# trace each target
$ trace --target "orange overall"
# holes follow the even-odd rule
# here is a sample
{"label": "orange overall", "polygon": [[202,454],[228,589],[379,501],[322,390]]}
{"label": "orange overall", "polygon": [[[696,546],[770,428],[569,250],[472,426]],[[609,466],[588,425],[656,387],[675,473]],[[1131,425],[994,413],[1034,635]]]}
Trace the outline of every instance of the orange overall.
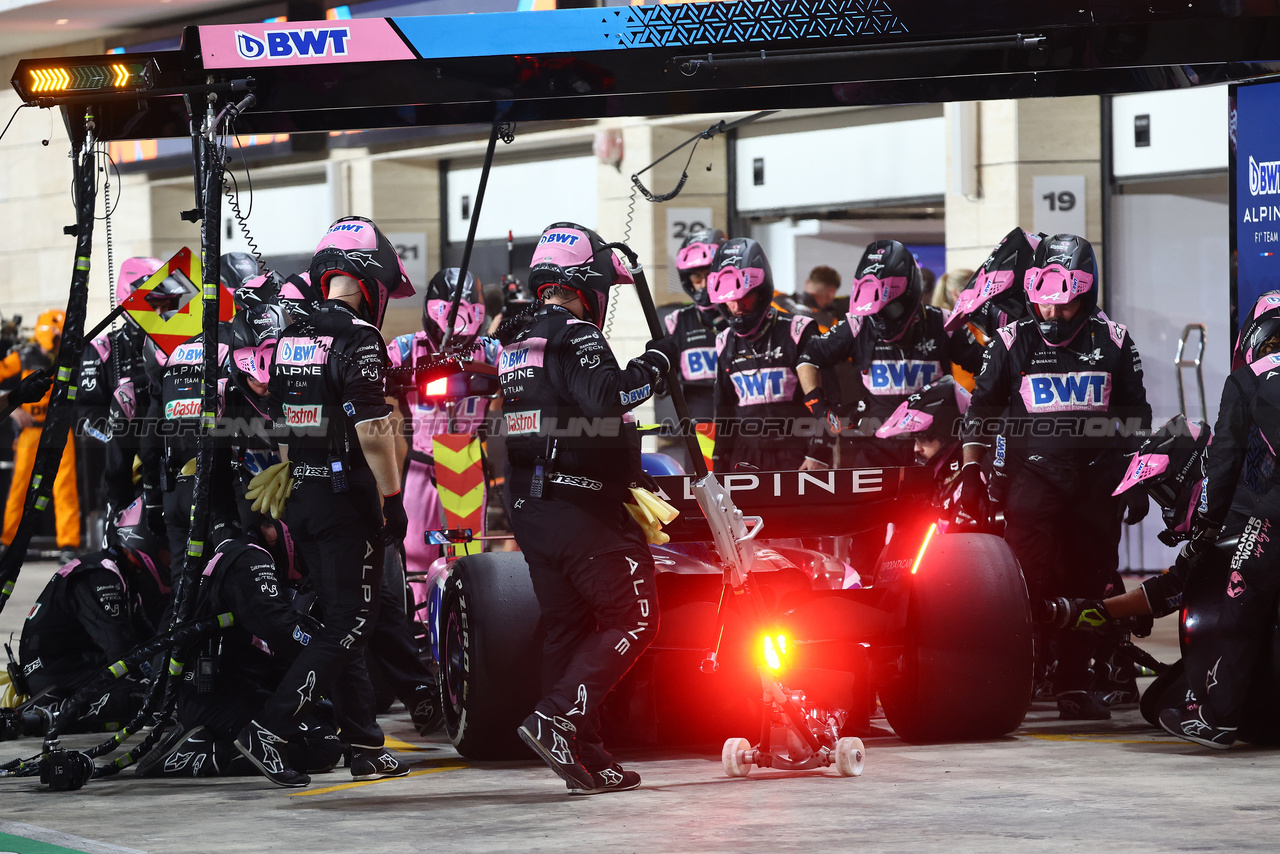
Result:
{"label": "orange overall", "polygon": [[[32,477],[37,449],[51,395],[51,390],[38,402],[21,405],[35,420],[35,425],[21,430],[14,443],[14,468],[4,515],[3,533],[0,537],[5,545],[12,543],[22,516],[27,489]],[[70,432],[53,486],[57,544],[59,548],[71,549],[80,547],[80,520],[74,443]],[[15,377],[27,377],[33,370],[23,366],[20,352],[14,351],[0,362],[0,383]]]}

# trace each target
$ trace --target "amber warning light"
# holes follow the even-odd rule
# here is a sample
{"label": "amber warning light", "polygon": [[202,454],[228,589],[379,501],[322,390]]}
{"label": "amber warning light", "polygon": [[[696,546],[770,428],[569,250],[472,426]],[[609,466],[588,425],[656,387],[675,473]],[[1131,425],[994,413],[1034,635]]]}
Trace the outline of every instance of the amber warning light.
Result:
{"label": "amber warning light", "polygon": [[88,94],[146,90],[154,84],[153,62],[142,62],[102,64],[26,67],[25,78],[20,76],[14,80],[20,84],[20,93],[28,101],[70,94]]}

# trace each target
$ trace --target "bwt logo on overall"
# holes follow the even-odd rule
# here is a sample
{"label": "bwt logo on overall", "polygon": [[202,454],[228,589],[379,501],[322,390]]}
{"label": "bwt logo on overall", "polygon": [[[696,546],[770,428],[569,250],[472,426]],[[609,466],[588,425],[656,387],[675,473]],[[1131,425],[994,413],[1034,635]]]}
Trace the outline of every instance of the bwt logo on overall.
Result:
{"label": "bwt logo on overall", "polygon": [[732,374],[731,378],[737,392],[740,404],[745,405],[789,401],[794,394],[795,382],[794,374],[788,369],[778,367]]}
{"label": "bwt logo on overall", "polygon": [[715,348],[692,348],[681,353],[682,371],[685,380],[701,380],[714,379],[716,374],[717,360],[717,354]]}
{"label": "bwt logo on overall", "polygon": [[175,349],[169,361],[169,365],[178,365],[195,364],[201,362],[203,358],[203,347],[202,343],[182,344]]}
{"label": "bwt logo on overall", "polygon": [[1254,196],[1280,194],[1280,161],[1272,161],[1259,163],[1251,155],[1248,160],[1248,170],[1250,194]]}
{"label": "bwt logo on overall", "polygon": [[349,27],[334,28],[266,30],[261,39],[242,31],[235,32],[236,49],[239,55],[247,60],[318,57],[323,56],[348,56]]}
{"label": "bwt logo on overall", "polygon": [[920,390],[941,374],[941,364],[935,361],[902,360],[902,361],[873,362],[864,378],[866,386],[874,393],[912,393]]}
{"label": "bwt logo on overall", "polygon": [[323,363],[326,350],[333,338],[324,335],[320,340],[296,339],[285,339],[280,342],[277,353],[277,361],[284,364],[305,365]]}
{"label": "bwt logo on overall", "polygon": [[1111,375],[1105,372],[1072,372],[1074,373],[1030,375],[1024,377],[1021,392],[1028,412],[1043,412],[1078,410],[1093,411],[1107,409],[1111,385]]}

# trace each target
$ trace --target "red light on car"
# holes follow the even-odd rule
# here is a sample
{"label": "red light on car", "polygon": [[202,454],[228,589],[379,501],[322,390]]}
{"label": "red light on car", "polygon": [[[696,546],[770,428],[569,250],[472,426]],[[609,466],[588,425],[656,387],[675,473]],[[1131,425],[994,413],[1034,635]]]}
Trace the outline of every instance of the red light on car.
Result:
{"label": "red light on car", "polygon": [[448,390],[448,378],[444,377],[429,382],[425,385],[424,392],[425,396],[430,397],[435,397],[447,395]]}
{"label": "red light on car", "polygon": [[912,575],[916,574],[924,555],[930,541],[935,532],[937,526],[936,523],[931,523],[926,533],[915,561],[910,571]]}
{"label": "red light on car", "polygon": [[762,639],[762,650],[764,662],[769,669],[776,672],[782,670],[786,661],[786,636],[781,634],[773,635],[765,634]]}

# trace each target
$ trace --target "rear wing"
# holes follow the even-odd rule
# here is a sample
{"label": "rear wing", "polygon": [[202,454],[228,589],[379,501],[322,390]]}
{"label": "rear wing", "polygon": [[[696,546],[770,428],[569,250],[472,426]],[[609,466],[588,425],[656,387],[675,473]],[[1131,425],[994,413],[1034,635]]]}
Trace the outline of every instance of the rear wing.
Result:
{"label": "rear wing", "polygon": [[[743,472],[717,475],[738,509],[747,516],[757,516],[764,520],[763,539],[851,535],[892,522],[902,524],[908,517],[929,512],[935,482],[926,467],[871,469],[834,469],[822,471]],[[712,535],[693,491],[694,475],[656,477],[661,496],[680,511],[680,517],[662,529],[676,542],[711,542]]]}

